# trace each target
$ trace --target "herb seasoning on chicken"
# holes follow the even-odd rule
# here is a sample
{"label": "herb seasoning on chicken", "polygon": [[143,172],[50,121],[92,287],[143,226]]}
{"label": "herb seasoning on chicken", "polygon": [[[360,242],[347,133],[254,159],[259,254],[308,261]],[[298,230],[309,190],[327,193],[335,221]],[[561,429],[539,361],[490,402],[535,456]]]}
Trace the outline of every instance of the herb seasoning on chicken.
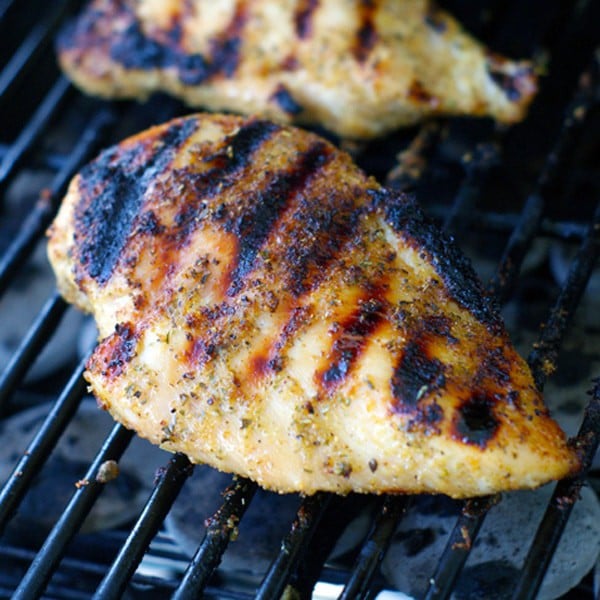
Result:
{"label": "herb seasoning on chicken", "polygon": [[525,362],[518,356],[492,303],[486,297],[468,262],[407,197],[386,190],[356,167],[350,157],[316,135],[256,118],[197,114],[152,128],[103,152],[74,178],[49,234],[49,255],[63,296],[96,318],[101,340],[89,362],[86,377],[101,405],[123,424],[166,449],[186,453],[192,460],[255,479],[263,487],[282,492],[433,492],[462,497],[536,486],[577,471],[580,461],[557,424],[549,416]]}

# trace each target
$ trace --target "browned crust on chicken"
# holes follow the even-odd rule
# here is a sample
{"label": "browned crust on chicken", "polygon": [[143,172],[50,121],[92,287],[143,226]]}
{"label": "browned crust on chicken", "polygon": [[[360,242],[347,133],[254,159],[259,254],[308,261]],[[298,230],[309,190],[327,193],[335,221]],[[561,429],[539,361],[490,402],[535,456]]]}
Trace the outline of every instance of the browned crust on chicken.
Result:
{"label": "browned crust on chicken", "polygon": [[434,115],[463,115],[488,116],[510,124],[522,118],[536,90],[536,79],[530,62],[512,61],[493,54],[466,33],[451,16],[424,0],[397,1],[393,0],[282,0],[194,0],[93,0],[58,40],[59,61],[67,74],[85,91],[107,97],[142,99],[159,90],[173,94],[192,106],[264,116],[281,122],[320,125],[345,138],[371,138]]}
{"label": "browned crust on chicken", "polygon": [[74,179],[50,232],[49,253],[63,295],[96,317],[101,339],[85,374],[101,404],[123,423],[168,450],[185,452],[192,460],[250,477],[265,487],[280,491],[437,492],[462,497],[533,486],[573,473],[580,463],[557,424],[550,418],[525,362],[516,354],[493,304],[485,295],[468,262],[407,197],[387,191],[353,165],[348,156],[317,136],[262,120],[218,115],[195,115],[153,128],[103,152]]}

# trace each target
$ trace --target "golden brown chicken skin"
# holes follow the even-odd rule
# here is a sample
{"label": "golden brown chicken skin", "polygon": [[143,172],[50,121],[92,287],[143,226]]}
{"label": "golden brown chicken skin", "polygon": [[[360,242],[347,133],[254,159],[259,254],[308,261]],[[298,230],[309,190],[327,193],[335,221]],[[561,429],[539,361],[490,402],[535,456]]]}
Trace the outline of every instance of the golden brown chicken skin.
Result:
{"label": "golden brown chicken skin", "polygon": [[65,72],[82,90],[105,97],[143,99],[153,92],[163,91],[176,96],[193,107],[267,117],[281,122],[318,125],[344,138],[369,139],[436,115],[488,116],[510,124],[522,118],[536,90],[536,80],[530,62],[510,61],[492,53],[462,29],[455,19],[426,0],[237,0],[92,0],[74,23],[61,36],[58,45],[59,60]]}
{"label": "golden brown chicken skin", "polygon": [[167,450],[184,452],[192,460],[252,478],[266,488],[283,492],[433,492],[464,497],[538,485],[574,473],[580,462],[557,424],[550,418],[528,368],[512,346],[498,314],[484,293],[468,262],[407,197],[386,190],[354,165],[349,156],[315,135],[255,118],[197,114],[152,128],[105,151],[74,178],[49,234],[49,255],[63,296],[96,318],[101,342],[89,361],[86,377],[99,401],[116,419]]}

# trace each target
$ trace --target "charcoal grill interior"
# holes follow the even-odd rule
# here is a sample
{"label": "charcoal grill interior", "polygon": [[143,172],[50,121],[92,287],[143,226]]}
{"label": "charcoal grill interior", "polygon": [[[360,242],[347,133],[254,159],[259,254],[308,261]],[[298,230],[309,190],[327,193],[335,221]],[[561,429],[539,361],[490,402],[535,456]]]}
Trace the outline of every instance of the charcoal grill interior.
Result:
{"label": "charcoal grill interior", "polygon": [[[596,340],[595,369],[600,361],[600,300],[597,263],[600,231],[600,116],[597,105],[600,98],[600,8],[596,2],[489,2],[443,2],[475,33],[497,51],[514,57],[533,56],[544,71],[540,92],[526,121],[507,130],[487,120],[460,119],[438,120],[366,145],[346,146],[366,170],[391,185],[416,195],[425,210],[457,238],[502,306],[511,333],[531,365],[538,386],[545,387],[550,405],[557,384],[566,379],[589,404],[574,416],[573,432],[587,457],[587,469],[579,478],[558,483],[536,535],[521,542],[530,549],[509,597],[534,599],[582,485],[598,490],[596,469],[592,465],[600,434],[600,370],[586,369],[578,352],[579,335]],[[42,354],[71,312],[50,285],[31,306],[0,312],[3,330],[19,322],[23,329],[0,368],[0,426],[36,407],[40,415],[12,456],[0,497],[0,597],[97,598],[279,598],[285,591],[292,598],[372,598],[394,589],[378,567],[413,497],[338,497],[322,494],[298,500],[298,508],[277,545],[270,566],[250,576],[218,569],[257,491],[251,481],[231,478],[214,513],[206,513],[207,533],[191,559],[165,527],[165,521],[194,469],[183,456],[161,453],[155,476],[140,469],[146,495],[126,522],[87,531],[86,516],[116,482],[100,483],[97,472],[107,460],[125,460],[132,453],[133,435],[119,425],[111,425],[88,461],[81,461],[63,477],[48,474],[49,464],[66,427],[83,409],[86,388],[81,375],[89,347],[78,334],[81,323],[47,353]],[[100,101],[80,95],[58,72],[52,42],[60,25],[78,10],[79,3],[66,1],[0,0],[0,193],[0,292],[2,298],[29,285],[27,278],[38,271],[45,231],[73,174],[102,148],[152,124],[190,111],[174,100],[158,95],[145,103]],[[448,598],[453,594],[487,511],[502,498],[484,498],[464,502],[443,551],[432,563],[426,598]],[[369,527],[356,547],[335,561],[326,558],[347,523],[366,510],[370,516]],[[56,479],[56,491],[34,509],[43,514],[58,502],[56,516],[36,525],[23,518],[40,481]],[[593,571],[565,597],[593,599]],[[564,257],[560,278],[547,250]],[[58,365],[51,370],[43,363],[58,356]],[[9,438],[5,427],[0,434],[2,445]],[[264,515],[264,528],[270,528],[268,513]]]}

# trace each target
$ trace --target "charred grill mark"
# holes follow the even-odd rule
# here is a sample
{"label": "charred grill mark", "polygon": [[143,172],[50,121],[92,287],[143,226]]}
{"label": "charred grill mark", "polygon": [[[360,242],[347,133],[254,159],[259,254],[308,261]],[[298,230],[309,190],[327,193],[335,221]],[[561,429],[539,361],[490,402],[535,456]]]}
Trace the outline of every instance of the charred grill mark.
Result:
{"label": "charred grill mark", "polygon": [[252,374],[252,382],[270,373],[275,373],[280,372],[283,368],[281,357],[270,357],[267,349],[267,352],[263,354],[258,354],[253,357],[250,364],[250,371]]}
{"label": "charred grill mark", "polygon": [[[245,2],[238,2],[232,20],[222,32],[210,41],[210,52],[206,55],[186,52],[182,45],[182,30],[180,20],[185,16],[185,12],[177,16],[166,32],[161,32],[161,39],[150,38],[143,30],[133,8],[123,1],[107,11],[94,10],[84,11],[72,26],[66,29],[59,38],[59,47],[63,50],[97,47],[104,47],[111,59],[127,69],[150,70],[175,68],[182,83],[190,85],[197,85],[209,79],[221,76],[232,77],[237,69],[241,55],[241,36],[247,20],[247,8]],[[112,22],[118,22],[126,25],[117,32],[113,31]]]}
{"label": "charred grill mark", "polygon": [[391,409],[393,413],[407,416],[406,428],[410,432],[416,430],[425,434],[432,433],[439,433],[439,423],[444,419],[444,411],[429,394],[444,387],[446,383],[445,374],[445,367],[439,360],[430,358],[424,345],[427,339],[426,325],[423,332],[414,334],[419,341],[413,340],[408,342],[400,359],[394,370],[390,383],[393,399]]}
{"label": "charred grill mark", "polygon": [[160,137],[152,138],[152,142],[128,148],[115,147],[104,152],[94,161],[82,169],[79,181],[80,200],[75,211],[75,231],[78,239],[79,257],[78,268],[101,284],[107,282],[119,260],[133,227],[138,226],[144,228],[146,233],[158,233],[156,224],[146,213],[138,223],[146,189],[153,180],[168,167],[178,149],[197,128],[197,119],[189,119],[182,123],[177,123],[164,130]]}
{"label": "charred grill mark", "polygon": [[452,344],[458,343],[458,339],[451,334],[452,321],[447,315],[430,314],[421,320],[423,334],[426,336],[435,336],[443,338],[447,343]]}
{"label": "charred grill mark", "polygon": [[[135,350],[139,335],[135,333],[133,326],[129,323],[115,325],[115,331],[112,335],[99,349],[105,365],[101,372],[103,377],[110,378],[114,378],[118,377],[123,373],[125,366],[136,354]],[[92,363],[99,359],[96,352],[92,357],[88,366],[90,369]],[[108,354],[104,356],[104,349],[110,350]]]}
{"label": "charred grill mark", "polygon": [[[267,121],[257,119],[244,124],[232,137],[226,139],[224,145],[218,152],[205,158],[206,162],[214,163],[212,167],[202,173],[194,173],[182,168],[177,173],[178,181],[184,184],[186,191],[186,201],[179,212],[175,217],[175,229],[172,236],[179,244],[187,240],[200,223],[208,214],[208,206],[206,200],[215,196],[225,188],[232,185],[239,179],[240,174],[252,161],[253,156],[267,140],[280,130],[279,126]],[[213,216],[217,219],[225,219],[226,213],[224,206],[222,210],[216,210]]]}
{"label": "charred grill mark", "polygon": [[313,310],[307,306],[296,306],[290,311],[290,316],[286,324],[282,327],[281,332],[276,341],[268,348],[254,356],[252,360],[252,372],[257,377],[265,376],[270,372],[278,372],[283,369],[284,363],[283,351],[293,337],[310,319]]}
{"label": "charred grill mark", "polygon": [[390,190],[382,189],[372,193],[375,204],[381,206],[387,222],[398,235],[409,245],[419,252],[425,250],[433,267],[444,283],[452,299],[468,311],[494,335],[505,336],[505,331],[498,310],[492,298],[486,294],[468,259],[460,252],[451,239],[442,234],[432,221],[423,214],[414,198]]}
{"label": "charred grill mark", "polygon": [[[202,307],[198,313],[188,315],[186,319],[187,333],[187,347],[185,351],[185,359],[191,370],[195,369],[204,365],[213,357],[223,342],[222,328],[218,324],[232,317],[237,309],[229,303],[224,302],[212,307]],[[200,335],[195,334],[200,331]]]}
{"label": "charred grill mark", "polygon": [[216,75],[219,71],[229,78],[233,76],[238,66],[240,60],[241,38],[247,19],[247,1],[242,1],[237,3],[235,11],[232,19],[224,31],[216,38],[211,41],[211,56],[209,62],[213,72],[211,76]]}
{"label": "charred grill mark", "polygon": [[[300,296],[317,287],[348,242],[354,240],[357,225],[366,208],[357,206],[352,198],[340,197],[333,193],[321,202],[302,203],[293,217],[293,222],[302,223],[301,230],[293,232],[293,238],[286,251],[285,258],[286,264],[290,264],[288,285],[294,295]],[[360,197],[361,192],[357,189],[354,198]]]}
{"label": "charred grill mark", "polygon": [[321,142],[315,142],[310,148],[298,156],[290,170],[278,173],[265,189],[261,190],[252,198],[247,201],[248,210],[238,217],[225,223],[225,228],[235,233],[239,241],[238,259],[236,267],[232,271],[231,279],[232,283],[228,291],[228,295],[235,295],[242,287],[244,278],[253,268],[255,259],[262,245],[268,237],[280,216],[294,196],[309,184],[310,180],[325,166],[331,157],[332,151],[327,145]]}
{"label": "charred grill mark", "polygon": [[382,321],[384,317],[385,301],[378,297],[369,297],[359,304],[358,308],[345,322],[341,324],[328,359],[329,368],[317,376],[325,389],[330,392],[342,383],[349,374],[365,347],[369,337]]}
{"label": "charred grill mark", "polygon": [[312,309],[307,306],[296,306],[291,312],[289,319],[281,331],[279,338],[274,346],[274,350],[279,353],[284,349],[295,334],[299,332],[303,325],[309,321],[312,315]]}
{"label": "charred grill mark", "polygon": [[275,101],[280,108],[289,115],[295,116],[301,113],[303,109],[302,105],[297,102],[284,84],[279,84],[274,92],[271,96],[271,100]]}
{"label": "charred grill mark", "polygon": [[294,15],[294,21],[296,34],[300,39],[304,39],[310,36],[312,32],[312,18],[314,11],[318,8],[319,0],[299,0]]}
{"label": "charred grill mark", "polygon": [[147,234],[151,236],[156,236],[162,234],[165,230],[165,226],[160,223],[156,215],[153,211],[149,210],[141,214],[138,220],[136,229],[138,234]]}
{"label": "charred grill mark", "polygon": [[401,414],[413,413],[423,397],[431,392],[441,388],[445,385],[444,366],[439,360],[430,358],[422,344],[415,340],[411,340],[407,343],[403,353],[398,363],[395,367],[390,383],[392,394],[394,399],[392,407],[393,412]]}
{"label": "charred grill mark", "polygon": [[483,449],[495,435],[498,429],[500,424],[494,412],[494,407],[501,401],[501,397],[488,395],[484,393],[476,393],[460,405],[453,420],[453,429],[452,437],[466,444],[478,446]]}
{"label": "charred grill mark", "polygon": [[[232,175],[248,166],[252,159],[254,153],[281,128],[277,125],[271,122],[259,119],[255,119],[245,123],[238,130],[233,137],[226,140],[226,145],[230,146],[231,150],[224,149],[225,155],[220,157],[225,161],[221,170],[221,175]],[[216,173],[212,173],[207,177],[212,178]]]}
{"label": "charred grill mark", "polygon": [[359,14],[359,26],[356,33],[353,49],[353,53],[356,59],[360,63],[364,63],[368,57],[370,52],[375,45],[378,37],[375,22],[375,16],[379,3],[375,0],[360,0],[358,8]]}

